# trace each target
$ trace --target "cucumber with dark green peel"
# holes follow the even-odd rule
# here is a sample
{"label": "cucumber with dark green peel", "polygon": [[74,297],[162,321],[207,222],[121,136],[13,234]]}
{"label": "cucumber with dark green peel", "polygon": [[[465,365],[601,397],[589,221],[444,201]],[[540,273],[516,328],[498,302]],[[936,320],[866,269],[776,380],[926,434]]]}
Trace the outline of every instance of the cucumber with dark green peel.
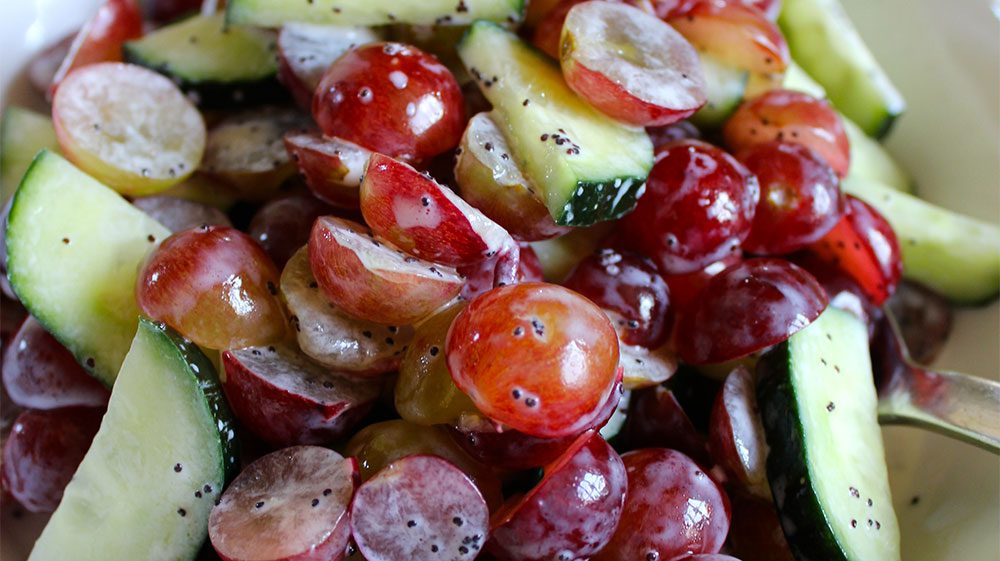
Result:
{"label": "cucumber with dark green peel", "polygon": [[767,461],[768,478],[789,545],[798,561],[900,561],[899,529],[892,504],[880,427],[877,418],[877,401],[869,355],[867,327],[859,318],[845,311],[829,308],[814,322],[765,354],[758,363],[758,398],[769,451]]}
{"label": "cucumber with dark green peel", "polygon": [[193,561],[206,537],[208,516],[228,480],[236,473],[237,459],[234,425],[213,366],[199,349],[166,327],[143,318],[119,374],[98,434],[66,490],[58,507],[33,548],[29,561],[134,561],[140,559]]}
{"label": "cucumber with dark green peel", "polygon": [[466,25],[478,20],[512,23],[519,21],[523,16],[525,0],[430,0],[410,1],[388,0],[231,0],[227,3],[226,16],[228,23],[253,25],[267,27],[278,27],[290,22],[359,26],[370,26],[394,24],[431,25]]}
{"label": "cucumber with dark green peel", "polygon": [[833,104],[868,135],[879,139],[888,132],[896,118],[905,111],[905,102],[863,41],[838,0],[785,0],[778,22],[786,38],[792,55],[812,77],[825,87]]}
{"label": "cucumber with dark green peel", "polygon": [[38,152],[43,149],[58,150],[59,147],[51,117],[25,108],[11,105],[5,109],[0,125],[0,188],[0,203],[8,201],[19,185],[25,172]]}
{"label": "cucumber with dark green peel", "polygon": [[13,289],[25,307],[49,332],[72,352],[76,358],[91,374],[110,387],[113,383],[135,333],[139,312],[134,295],[137,272],[148,253],[170,234],[167,229],[111,190],[75,167],[60,156],[46,150],[39,154],[29,168],[13,200],[6,232],[8,276]]}
{"label": "cucumber with dark green peel", "polygon": [[239,26],[226,26],[223,14],[208,16],[196,15],[156,30],[137,40],[128,42],[122,47],[125,61],[147,67],[170,77],[185,91],[193,95],[199,105],[211,107],[226,107],[236,104],[255,104],[287,99],[287,93],[277,80],[278,65],[275,33],[266,30]]}
{"label": "cucumber with dark green peel", "polygon": [[632,210],[653,164],[653,146],[645,131],[618,123],[594,109],[572,91],[564,82],[560,68],[545,55],[500,26],[479,20],[472,25],[458,46],[459,55],[485,96],[493,105],[497,121],[511,148],[513,158],[534,186],[539,189],[556,223],[560,225],[583,226],[617,218]]}
{"label": "cucumber with dark green peel", "polygon": [[842,183],[842,189],[870,204],[886,218],[897,235],[903,256],[904,277],[934,290],[958,305],[979,305],[988,303],[1000,296],[1000,226],[971,218],[931,204],[916,197],[871,180],[849,178]]}
{"label": "cucumber with dark green peel", "polygon": [[707,103],[689,119],[697,126],[703,129],[719,129],[743,101],[750,75],[749,71],[722,64],[704,53],[699,53],[702,68],[706,83]]}

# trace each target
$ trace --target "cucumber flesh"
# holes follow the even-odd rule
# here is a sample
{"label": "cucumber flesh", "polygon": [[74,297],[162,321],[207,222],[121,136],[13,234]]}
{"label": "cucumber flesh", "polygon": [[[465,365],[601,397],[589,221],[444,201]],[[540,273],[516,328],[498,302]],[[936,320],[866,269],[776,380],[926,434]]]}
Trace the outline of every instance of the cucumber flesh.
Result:
{"label": "cucumber flesh", "polygon": [[600,113],[576,95],[564,82],[561,71],[551,60],[510,32],[492,23],[480,21],[472,25],[458,47],[459,55],[485,96],[493,105],[498,124],[506,137],[515,161],[535,187],[539,189],[556,223],[560,225],[583,226],[620,217],[633,209],[653,163],[653,145],[643,129],[625,126]]}
{"label": "cucumber flesh", "polygon": [[719,129],[744,100],[745,95],[750,76],[749,71],[725,65],[708,56],[703,53],[699,53],[701,65],[706,82],[707,103],[690,118],[693,124],[702,129]]}
{"label": "cucumber flesh", "polygon": [[171,78],[184,90],[197,94],[199,104],[213,106],[226,105],[236,102],[267,102],[281,99],[285,93],[277,80],[278,65],[277,60],[276,35],[271,31],[241,26],[226,26],[223,14],[207,16],[197,15],[156,30],[137,40],[128,42],[122,47],[125,61],[150,68]]}
{"label": "cucumber flesh", "polygon": [[879,138],[886,134],[894,121],[905,109],[905,101],[867,47],[838,0],[785,0],[778,22],[785,35],[792,55],[812,77],[825,87],[833,104],[849,118],[858,124],[868,136]]}
{"label": "cucumber flesh", "polygon": [[869,203],[887,219],[898,237],[903,256],[905,278],[918,282],[949,298],[953,303],[963,305],[976,305],[988,303],[1000,296],[1000,226],[970,218],[936,206],[913,196],[876,182],[864,179],[848,179],[841,183],[843,190]]}
{"label": "cucumber flesh", "polygon": [[898,524],[892,505],[881,432],[877,419],[877,399],[872,376],[866,325],[854,315],[831,307],[814,322],[765,354],[758,364],[758,395],[769,452],[767,463],[768,477],[785,534],[796,558],[803,561],[898,561],[900,557]]}
{"label": "cucumber flesh", "polygon": [[8,276],[13,289],[29,312],[72,353],[88,371],[108,386],[112,385],[135,333],[139,313],[134,294],[137,271],[147,254],[170,233],[167,229],[108,188],[75,167],[60,156],[46,150],[38,155],[26,173],[13,201],[6,232]]}
{"label": "cucumber flesh", "polygon": [[124,362],[100,428],[91,447],[65,491],[63,498],[35,545],[28,561],[134,561],[140,559],[183,561],[194,559],[205,539],[209,514],[229,477],[235,472],[236,460],[233,424],[211,362],[194,346],[166,328],[143,319]]}
{"label": "cucumber flesh", "polygon": [[230,0],[227,5],[227,19],[229,23],[245,24],[269,27],[278,27],[289,22],[369,26],[395,24],[430,25],[466,25],[480,19],[498,22],[516,22],[522,18],[525,0],[425,0],[406,2],[389,0]]}
{"label": "cucumber flesh", "polygon": [[13,195],[36,154],[43,149],[58,151],[59,147],[51,117],[17,106],[7,106],[0,124],[0,183],[1,203],[8,201]]}

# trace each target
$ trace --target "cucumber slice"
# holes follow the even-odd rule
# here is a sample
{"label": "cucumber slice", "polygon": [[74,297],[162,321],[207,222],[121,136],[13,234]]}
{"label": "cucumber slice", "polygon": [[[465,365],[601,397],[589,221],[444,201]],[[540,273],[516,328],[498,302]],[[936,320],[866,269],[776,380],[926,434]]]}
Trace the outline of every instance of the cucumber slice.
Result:
{"label": "cucumber slice", "polygon": [[209,106],[225,106],[237,102],[257,103],[278,100],[287,96],[277,79],[276,35],[270,31],[240,26],[226,26],[223,14],[209,16],[197,15],[158,29],[137,40],[128,42],[122,47],[125,60],[160,72],[177,82],[183,90],[196,93],[198,104]]}
{"label": "cucumber slice", "polygon": [[178,561],[194,559],[207,534],[208,516],[226,481],[235,474],[237,458],[233,424],[212,364],[197,347],[163,326],[143,318],[123,364],[99,432],[65,492],[61,502],[34,547],[28,561],[130,561],[148,559]]}
{"label": "cucumber slice", "polygon": [[905,111],[905,101],[887,76],[863,41],[838,0],[785,0],[778,22],[785,35],[791,53],[809,74],[825,87],[833,104],[849,118],[858,124],[867,135],[880,138],[888,132],[895,118]]}
{"label": "cucumber slice", "polygon": [[575,228],[561,236],[554,238],[530,243],[541,264],[545,280],[554,283],[562,283],[577,264],[585,258],[589,256],[611,235],[613,228],[612,223],[606,222],[583,228]]}
{"label": "cucumber slice", "polygon": [[403,2],[396,0],[310,0],[306,1],[274,0],[229,0],[226,18],[229,23],[246,24],[269,27],[278,27],[289,22],[346,25],[373,26],[397,23],[420,25],[466,25],[478,19],[514,23],[522,18],[525,0],[426,0]]}
{"label": "cucumber slice", "polygon": [[575,94],[564,82],[560,69],[545,55],[498,25],[480,21],[472,25],[458,47],[459,55],[468,70],[476,79],[484,96],[493,104],[497,122],[510,144],[515,161],[535,187],[540,189],[551,214],[558,225],[582,226],[620,217],[633,209],[653,163],[652,143],[642,128],[627,127],[598,112]]}
{"label": "cucumber slice", "polygon": [[134,297],[137,269],[156,243],[169,235],[168,230],[114,192],[79,170],[60,156],[43,149],[30,166],[14,198],[6,232],[8,256],[7,269],[11,285],[23,304],[77,359],[88,371],[108,386],[112,385],[135,332],[139,312]]}
{"label": "cucumber slice", "polygon": [[0,203],[6,202],[13,195],[36,154],[43,149],[58,151],[59,147],[51,117],[17,106],[7,106],[0,124],[0,187]]}
{"label": "cucumber slice", "polygon": [[690,118],[691,122],[701,129],[719,129],[743,101],[750,75],[749,71],[726,65],[703,53],[699,53],[703,72],[706,83],[707,103]]}
{"label": "cucumber slice", "polygon": [[843,190],[869,203],[885,216],[898,237],[903,256],[904,277],[922,284],[949,298],[953,303],[963,305],[976,305],[988,303],[1000,296],[1000,226],[970,218],[933,205],[918,198],[870,180],[850,178],[841,183]]}
{"label": "cucumber slice", "polygon": [[768,477],[786,537],[797,559],[832,561],[898,561],[900,557],[898,524],[892,505],[880,428],[877,419],[877,399],[873,383],[866,326],[856,316],[830,307],[821,317],[764,355],[758,364],[758,396],[769,452],[767,462]]}

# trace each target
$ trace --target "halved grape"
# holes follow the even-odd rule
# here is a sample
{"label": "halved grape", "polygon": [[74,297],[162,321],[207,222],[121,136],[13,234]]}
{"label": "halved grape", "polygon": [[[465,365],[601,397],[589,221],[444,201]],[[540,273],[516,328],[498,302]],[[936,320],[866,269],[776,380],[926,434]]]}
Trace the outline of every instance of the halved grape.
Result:
{"label": "halved grape", "polygon": [[321,201],[307,194],[295,194],[271,200],[259,209],[251,221],[247,232],[269,255],[277,267],[284,268],[291,256],[308,242],[310,232],[315,219],[329,213],[332,209]]}
{"label": "halved grape", "polygon": [[[480,263],[467,267],[460,268],[458,272],[467,278],[461,293],[461,298],[470,302],[480,295],[491,290],[498,285],[498,276],[509,276],[511,264],[511,252],[496,256]],[[514,282],[539,282],[543,281],[542,265],[536,253],[530,244],[523,242],[517,242],[517,268]],[[502,283],[507,283],[507,279],[499,279]]]}
{"label": "halved grape", "polygon": [[763,13],[740,2],[725,0],[708,0],[696,2],[686,2],[683,8],[674,11],[666,20],[698,49],[728,64],[760,74],[772,74],[784,72],[790,60],[788,46],[780,30],[775,23],[767,19]]}
{"label": "halved grape", "polygon": [[475,558],[486,541],[489,529],[489,511],[483,496],[465,473],[447,461],[435,456],[417,455],[400,459],[389,465],[358,488],[351,506],[352,534],[359,550],[368,561],[402,561],[418,559],[438,559],[456,561]]}
{"label": "halved grape", "polygon": [[285,148],[303,176],[308,187],[316,197],[335,206],[352,209],[358,209],[360,197],[359,190],[363,174],[372,152],[367,149],[342,139],[325,137],[315,132],[295,132],[284,135]]}
{"label": "halved grape", "polygon": [[54,74],[48,88],[48,93],[52,95],[67,76],[74,71],[85,66],[105,62],[122,62],[122,46],[127,41],[141,37],[143,33],[143,20],[138,5],[130,0],[104,0],[94,15],[81,28],[70,45],[63,60]]}
{"label": "halved grape", "polygon": [[103,183],[127,195],[142,195],[157,192],[181,181],[197,169],[206,145],[206,129],[201,115],[175,84],[160,74],[135,65],[116,63],[99,63],[82,68],[67,76],[58,89],[53,100],[53,120],[62,151],[74,163]]}
{"label": "halved grape", "polygon": [[633,392],[622,433],[622,440],[629,449],[646,448],[667,448],[676,450],[685,454],[701,465],[708,466],[712,463],[706,445],[706,440],[695,426],[672,391],[663,386],[655,386]]}
{"label": "halved grape", "polygon": [[351,537],[349,507],[358,479],[358,465],[353,458],[346,459],[332,450],[314,446],[298,446],[277,451],[260,458],[245,468],[222,494],[221,501],[213,508],[209,520],[209,537],[216,552],[226,561],[339,561],[345,557]]}
{"label": "halved grape", "polygon": [[223,389],[233,412],[243,425],[270,444],[279,447],[300,444],[328,444],[343,436],[365,416],[373,405],[381,390],[381,381],[349,379],[312,362],[293,345],[280,344],[267,347],[252,347],[224,352],[222,359],[224,371]]}
{"label": "halved grape", "polygon": [[281,292],[288,307],[298,343],[303,352],[314,360],[336,370],[350,372],[355,376],[376,376],[396,369],[413,337],[413,327],[407,326],[383,325],[349,316],[333,305],[320,289],[310,267],[308,249],[303,247],[291,257],[281,276]]}
{"label": "halved grape", "polygon": [[767,450],[756,398],[754,380],[749,370],[741,366],[732,371],[726,379],[713,407],[710,418],[709,447],[713,458],[736,483],[762,495],[766,498],[770,496],[765,469]]}
{"label": "halved grape", "polygon": [[178,232],[203,225],[222,226],[228,227],[232,225],[227,215],[217,208],[201,203],[173,196],[161,195],[136,198],[132,204],[160,223],[172,232]]}
{"label": "halved grape", "polygon": [[732,510],[732,517],[729,535],[730,552],[744,561],[797,561],[791,552],[774,503],[770,497],[764,498],[734,489],[730,494]]}
{"label": "halved grape", "polygon": [[279,59],[279,78],[301,106],[306,109],[311,108],[313,95],[326,69],[338,58],[352,48],[372,42],[377,41],[377,36],[371,28],[288,22],[282,26],[277,39]]}

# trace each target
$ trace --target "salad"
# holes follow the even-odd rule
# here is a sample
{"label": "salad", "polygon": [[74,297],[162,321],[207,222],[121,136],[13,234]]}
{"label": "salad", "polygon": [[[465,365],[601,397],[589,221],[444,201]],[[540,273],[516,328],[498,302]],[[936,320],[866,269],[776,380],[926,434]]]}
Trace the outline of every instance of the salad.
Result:
{"label": "salad", "polygon": [[948,337],[952,307],[987,303],[1000,296],[1000,229],[924,202],[913,195],[913,181],[879,143],[906,106],[835,0],[429,0],[408,3],[383,0],[106,0],[81,30],[38,55],[27,70],[48,113],[9,105],[0,122],[0,170],[4,207],[2,454],[3,507],[52,514],[30,553],[30,561],[117,560],[331,561],[350,560],[622,561],[899,560],[900,536],[888,483],[870,352],[876,327],[895,316],[914,358],[929,363]]}

